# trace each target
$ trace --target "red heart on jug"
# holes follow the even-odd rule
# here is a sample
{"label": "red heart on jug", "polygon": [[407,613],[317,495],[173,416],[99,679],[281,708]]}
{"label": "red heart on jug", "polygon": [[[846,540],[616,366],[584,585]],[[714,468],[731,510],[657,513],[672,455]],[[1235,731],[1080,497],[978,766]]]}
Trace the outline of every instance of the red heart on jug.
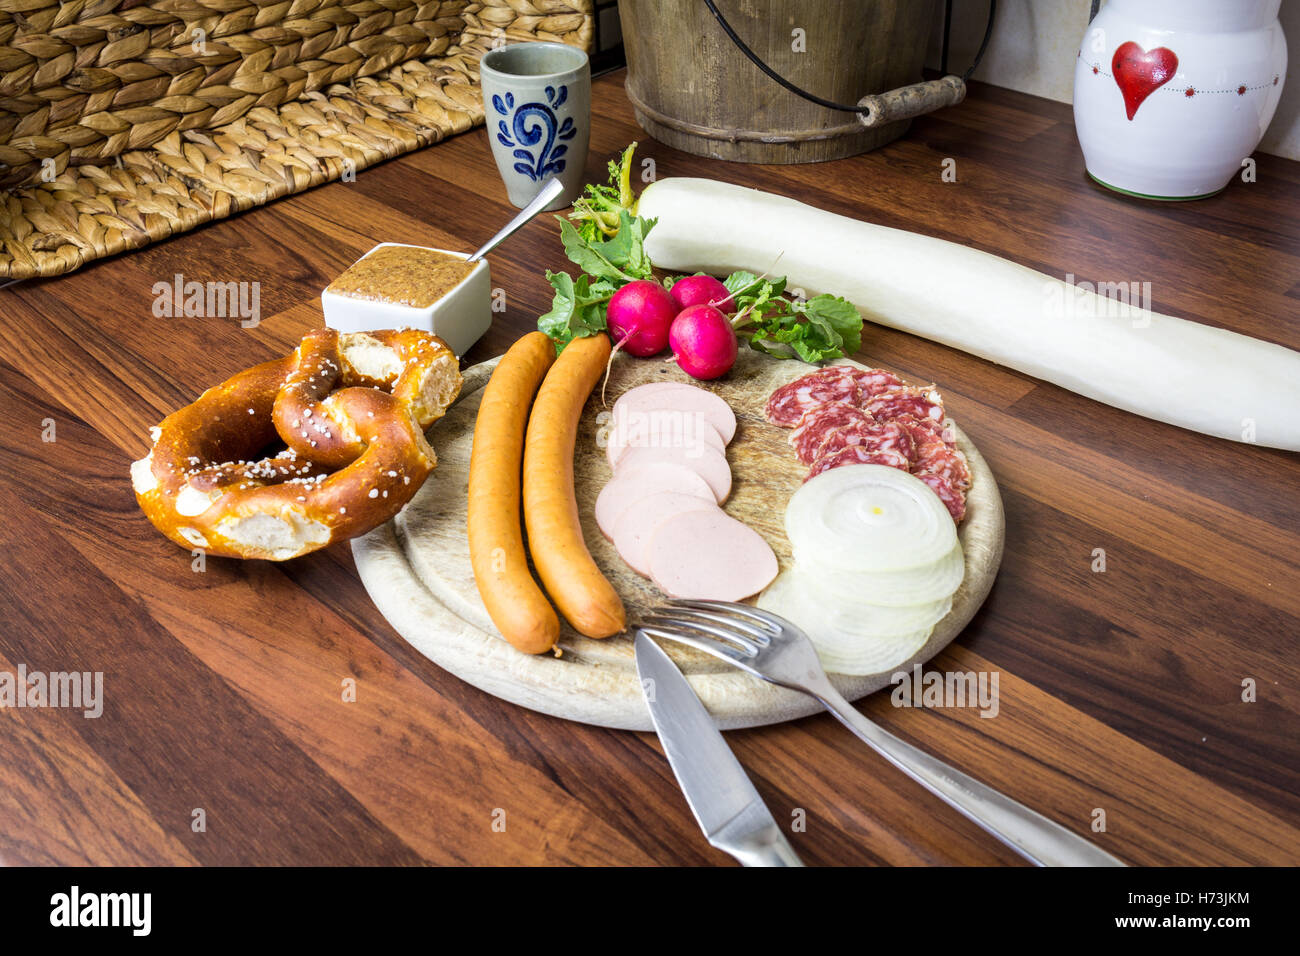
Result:
{"label": "red heart on jug", "polygon": [[1173,78],[1178,66],[1178,57],[1170,50],[1161,46],[1145,52],[1136,42],[1128,41],[1117,47],[1112,60],[1112,72],[1123,96],[1128,118],[1131,122],[1141,103],[1155,90]]}

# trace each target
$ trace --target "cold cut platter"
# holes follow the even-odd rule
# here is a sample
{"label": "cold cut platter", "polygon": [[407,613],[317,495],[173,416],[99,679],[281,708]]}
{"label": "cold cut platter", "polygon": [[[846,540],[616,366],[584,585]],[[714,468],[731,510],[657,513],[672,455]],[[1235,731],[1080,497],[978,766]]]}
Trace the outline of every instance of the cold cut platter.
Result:
{"label": "cold cut platter", "polygon": [[[499,360],[466,369],[459,399],[427,433],[438,457],[437,468],[397,518],[352,541],[357,568],[374,603],[403,638],[441,667],[496,697],[555,716],[613,728],[648,730],[652,727],[636,674],[629,631],[598,640],[582,636],[563,619],[556,653],[522,654],[499,634],[476,586],[467,533],[470,461],[483,391]],[[655,581],[636,572],[599,528],[595,504],[612,476],[608,446],[614,426],[610,409],[621,395],[651,382],[702,385],[735,411],[736,431],[722,453],[730,470],[730,490],[720,507],[726,516],[750,528],[772,549],[785,581],[794,561],[785,523],[786,507],[811,471],[792,451],[789,431],[768,421],[767,401],[781,387],[815,370],[811,365],[742,349],[729,375],[710,382],[695,383],[674,364],[615,355],[603,399],[597,386],[581,411],[573,456],[574,488],[583,538],[594,562],[622,600],[629,628],[666,597]],[[961,632],[987,596],[1001,559],[1004,525],[1002,504],[992,472],[969,439],[948,419],[953,442],[969,467],[969,488],[956,534],[965,568],[958,587],[922,644],[878,672],[852,676],[831,672],[833,682],[851,701],[889,685],[891,675],[932,658]],[[765,683],[689,648],[674,645],[667,648],[720,726],[727,729],[771,724],[815,713],[821,706],[804,695]],[[798,624],[811,633],[832,622],[809,619],[803,610]],[[819,567],[835,568],[835,553],[815,555]],[[836,365],[863,368],[843,360]],[[546,545],[530,540],[532,550]]]}
{"label": "cold cut platter", "polygon": [[[131,484],[144,515],[178,547],[231,558],[284,561],[351,539],[361,577],[379,609],[405,638],[437,664],[494,695],[546,713],[612,727],[649,728],[628,636],[669,598],[754,603],[803,629],[827,672],[850,700],[880,689],[895,675],[934,656],[966,626],[990,590],[1003,547],[1003,511],[992,472],[946,410],[941,388],[850,360],[863,351],[865,316],[990,358],[1124,408],[1226,439],[1299,448],[1293,415],[1300,355],[1277,346],[1151,312],[1112,317],[1092,295],[1069,298],[1070,323],[1037,307],[1067,294],[1054,280],[962,247],[832,215],[768,193],[705,180],[663,180],[633,194],[633,143],[609,167],[609,185],[588,185],[560,224],[560,242],[575,272],[546,271],[553,304],[501,359],[462,372],[443,331],[465,347],[474,331],[383,312],[352,331],[315,329],[288,356],[236,373],[150,429],[150,452],[131,466]],[[713,715],[725,727],[753,726],[811,713],[818,705],[674,643],[671,650]],[[446,253],[381,244],[332,286],[336,295],[392,303],[451,296],[444,283],[411,289]],[[1229,357],[1235,402],[1199,387],[1208,355]],[[956,272],[937,284],[928,263],[941,250]]]}

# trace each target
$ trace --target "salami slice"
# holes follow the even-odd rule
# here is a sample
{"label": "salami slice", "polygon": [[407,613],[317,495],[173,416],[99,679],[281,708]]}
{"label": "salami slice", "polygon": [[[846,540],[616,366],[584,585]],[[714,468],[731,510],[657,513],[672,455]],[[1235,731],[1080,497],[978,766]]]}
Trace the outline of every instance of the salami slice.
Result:
{"label": "salami slice", "polygon": [[859,445],[870,451],[888,451],[900,453],[911,463],[914,453],[914,442],[907,428],[896,422],[879,422],[871,420],[861,424],[851,423],[834,428],[827,433],[810,462],[853,445]]}
{"label": "salami slice", "polygon": [[943,439],[943,427],[932,419],[919,419],[912,416],[902,416],[894,421],[907,430],[914,443],[913,461],[923,460],[931,454],[936,446],[949,447]]}
{"label": "salami slice", "polygon": [[830,366],[807,374],[775,390],[768,399],[765,410],[767,420],[775,425],[790,428],[796,426],[807,411],[817,405],[832,402],[858,403],[861,396],[859,386],[852,368],[841,366]]}
{"label": "salami slice", "polygon": [[874,419],[855,405],[845,402],[829,402],[813,406],[807,410],[790,435],[789,440],[801,462],[809,465],[820,456],[822,447],[830,434],[845,426],[869,427],[875,424]]}
{"label": "salami slice", "polygon": [[965,496],[950,483],[943,475],[931,473],[915,475],[919,479],[933,490],[947,508],[955,523],[960,523],[965,517]]}
{"label": "salami slice", "polygon": [[971,476],[968,464],[962,452],[955,448],[950,448],[945,445],[942,451],[935,450],[925,459],[917,462],[913,467],[913,473],[920,477],[926,475],[937,475],[943,477],[959,492],[964,494],[971,486]]}
{"label": "salami slice", "polygon": [[944,432],[933,427],[933,423],[927,424],[915,419],[906,420],[900,419],[899,423],[907,429],[914,442],[914,454],[912,458],[912,472],[917,475],[932,474],[943,476],[956,491],[965,492],[971,486],[971,476],[965,457],[955,446],[955,442],[951,444],[944,440]]}
{"label": "salami slice", "polygon": [[931,387],[924,388],[902,385],[885,387],[876,393],[861,400],[862,407],[879,420],[892,420],[906,415],[921,419],[930,419],[941,424],[945,417],[941,395]]}
{"label": "salami slice", "polygon": [[894,374],[882,369],[854,369],[853,373],[860,390],[860,400],[873,396],[891,386],[903,385],[902,381]]}
{"label": "salami slice", "polygon": [[[901,415],[891,420],[907,425],[910,433],[914,427],[923,428],[950,447],[955,449],[956,445],[955,432],[950,422],[945,419],[942,423],[932,418],[918,418],[912,415]],[[913,436],[916,441],[921,441],[921,436]]]}
{"label": "salami slice", "polygon": [[909,471],[909,463],[906,456],[896,451],[885,450],[873,451],[862,445],[849,445],[831,454],[825,455],[814,462],[805,481],[834,468],[856,464],[878,464],[898,468],[905,471]]}
{"label": "salami slice", "polygon": [[908,471],[937,493],[956,523],[965,516],[965,493],[972,485],[968,463],[956,444],[954,431],[946,419],[942,398],[933,386],[907,386],[896,375],[882,369],[862,369],[850,366],[828,366],[788,383],[772,393],[765,409],[768,422],[793,429],[789,439],[800,461],[811,466],[806,480],[845,464],[880,464]]}

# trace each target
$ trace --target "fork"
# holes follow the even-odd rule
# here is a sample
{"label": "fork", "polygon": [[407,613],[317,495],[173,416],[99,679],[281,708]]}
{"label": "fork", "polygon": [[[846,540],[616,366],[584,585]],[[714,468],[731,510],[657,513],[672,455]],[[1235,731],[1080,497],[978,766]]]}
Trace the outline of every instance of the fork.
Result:
{"label": "fork", "polygon": [[859,712],[831,685],[808,635],[784,618],[747,605],[709,600],[671,600],[669,608],[660,608],[639,626],[648,635],[683,643],[724,661],[766,681],[807,693],[820,701],[827,710],[859,738],[905,774],[1030,861],[1039,866],[1126,866],[1122,861],[1051,820],[891,734]]}

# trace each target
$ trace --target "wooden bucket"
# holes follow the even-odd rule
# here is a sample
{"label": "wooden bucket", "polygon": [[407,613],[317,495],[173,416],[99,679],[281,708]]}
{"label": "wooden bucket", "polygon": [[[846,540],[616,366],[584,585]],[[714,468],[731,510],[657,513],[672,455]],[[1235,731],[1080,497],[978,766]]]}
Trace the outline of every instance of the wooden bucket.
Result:
{"label": "wooden bucket", "polygon": [[[819,162],[859,154],[891,142],[905,133],[910,121],[902,120],[868,130],[854,113],[827,109],[786,90],[753,64],[723,31],[702,0],[618,0],[628,67],[626,90],[640,125],[655,139],[689,153],[733,161],[776,164]],[[716,0],[716,5],[738,36],[771,68],[797,86],[826,100],[851,106],[862,97],[920,81],[935,4],[914,0]]]}

